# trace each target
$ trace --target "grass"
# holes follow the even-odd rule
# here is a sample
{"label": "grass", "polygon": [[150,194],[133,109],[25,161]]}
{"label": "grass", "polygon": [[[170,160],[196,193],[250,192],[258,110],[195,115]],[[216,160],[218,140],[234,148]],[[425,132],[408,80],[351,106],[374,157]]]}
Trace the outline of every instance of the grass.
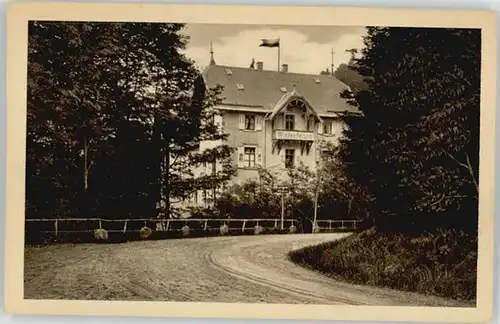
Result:
{"label": "grass", "polygon": [[379,233],[372,229],[352,235],[340,240],[306,248],[291,252],[288,257],[294,262],[321,272],[334,278],[357,284],[362,284],[385,287],[406,291],[415,292],[461,300],[474,301],[476,297],[477,253],[477,237],[458,231],[451,230],[414,237],[403,234],[389,234]]}

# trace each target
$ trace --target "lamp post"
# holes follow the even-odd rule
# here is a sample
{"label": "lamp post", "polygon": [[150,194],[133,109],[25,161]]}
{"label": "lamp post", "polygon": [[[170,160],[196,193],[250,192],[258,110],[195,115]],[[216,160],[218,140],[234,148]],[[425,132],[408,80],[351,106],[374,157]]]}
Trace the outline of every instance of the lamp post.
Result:
{"label": "lamp post", "polygon": [[284,189],[281,193],[281,230],[285,229],[284,228]]}
{"label": "lamp post", "polygon": [[320,178],[320,164],[321,156],[320,158],[321,150],[320,145],[317,145],[316,158],[316,183],[314,197],[314,208],[313,225],[312,232],[315,233],[317,232],[317,222],[318,202],[321,176]]}
{"label": "lamp post", "polygon": [[277,191],[281,193],[281,228],[283,231],[284,227],[285,209],[285,201],[284,197],[286,192],[288,191],[286,187],[287,186],[279,186]]}

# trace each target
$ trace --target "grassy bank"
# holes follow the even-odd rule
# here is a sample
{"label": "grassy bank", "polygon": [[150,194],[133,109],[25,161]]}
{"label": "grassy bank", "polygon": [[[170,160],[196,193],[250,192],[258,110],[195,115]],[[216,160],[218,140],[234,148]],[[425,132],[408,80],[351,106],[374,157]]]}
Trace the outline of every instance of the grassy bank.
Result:
{"label": "grassy bank", "polygon": [[354,283],[386,287],[400,290],[416,292],[462,300],[474,301],[476,297],[477,251],[477,239],[462,232],[454,231],[446,231],[414,237],[403,234],[381,234],[372,229],[358,234],[354,234],[344,239],[294,251],[289,254],[290,259],[296,263],[309,267],[339,279]]}

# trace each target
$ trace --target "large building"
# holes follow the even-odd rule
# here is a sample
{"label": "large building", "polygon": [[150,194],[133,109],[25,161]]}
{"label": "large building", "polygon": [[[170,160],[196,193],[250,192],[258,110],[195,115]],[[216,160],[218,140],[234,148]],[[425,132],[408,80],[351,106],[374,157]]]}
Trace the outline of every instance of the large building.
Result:
{"label": "large building", "polygon": [[[245,68],[217,65],[212,57],[210,64],[203,73],[205,85],[211,87],[218,85],[223,85],[222,103],[217,107],[221,112],[221,116],[216,121],[229,136],[226,143],[234,148],[232,160],[237,169],[237,174],[234,179],[234,183],[240,183],[249,179],[257,179],[262,168],[278,179],[285,179],[287,175],[286,169],[302,163],[314,171],[318,162],[320,144],[324,142],[336,142],[342,134],[343,124],[339,117],[346,113],[358,113],[357,109],[348,103],[346,99],[341,98],[341,93],[349,87],[331,75],[317,75],[293,73],[288,71],[288,65],[283,64],[280,71],[265,69],[262,62],[257,62],[255,67]],[[213,190],[194,192],[192,197],[181,204],[185,206],[205,206],[213,197]],[[196,168],[196,173],[216,171],[220,166],[215,165],[204,165]],[[211,143],[202,143],[199,149],[205,149]]]}

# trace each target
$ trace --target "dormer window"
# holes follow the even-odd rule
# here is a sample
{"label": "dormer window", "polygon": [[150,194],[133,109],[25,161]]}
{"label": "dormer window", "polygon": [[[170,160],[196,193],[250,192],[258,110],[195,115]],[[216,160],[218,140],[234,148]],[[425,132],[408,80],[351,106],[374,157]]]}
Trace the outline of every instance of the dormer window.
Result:
{"label": "dormer window", "polygon": [[227,75],[232,75],[232,70],[230,68],[226,68],[225,71]]}
{"label": "dormer window", "polygon": [[255,130],[255,118],[256,116],[252,114],[245,114],[245,130]]}
{"label": "dormer window", "polygon": [[287,92],[287,88],[286,87],[282,87],[280,88],[281,92],[286,93]]}
{"label": "dormer window", "polygon": [[237,89],[240,90],[244,90],[244,88],[243,84],[239,83],[237,83]]}

